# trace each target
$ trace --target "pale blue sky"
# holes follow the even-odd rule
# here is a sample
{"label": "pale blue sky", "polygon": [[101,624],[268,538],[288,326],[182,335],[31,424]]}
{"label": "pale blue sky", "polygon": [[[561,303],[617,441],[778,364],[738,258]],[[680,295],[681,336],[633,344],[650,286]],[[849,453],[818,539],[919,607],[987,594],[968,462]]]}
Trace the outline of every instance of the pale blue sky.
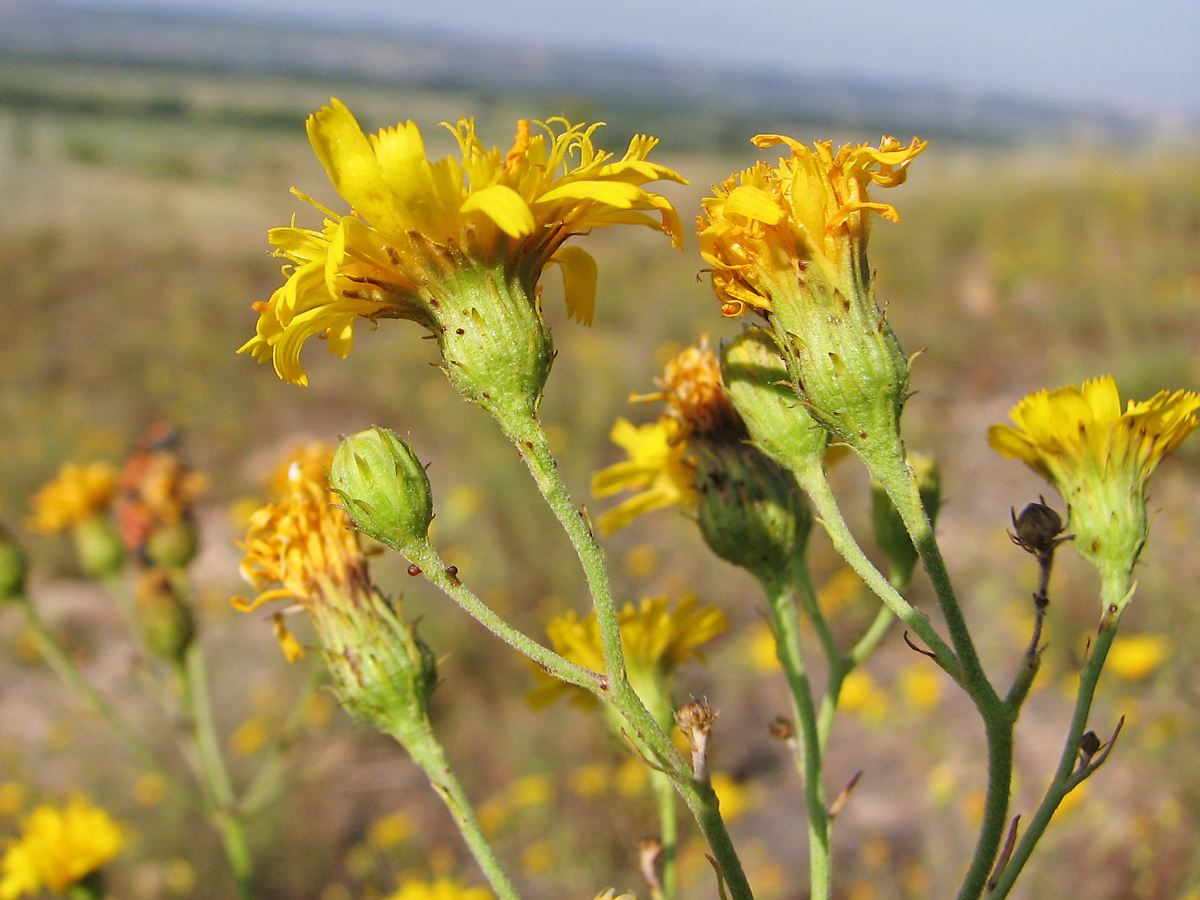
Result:
{"label": "pale blue sky", "polygon": [[1015,93],[1021,96],[1200,114],[1200,2],[1192,0],[998,0],[986,3],[957,0],[814,2],[810,0],[616,0],[585,2],[574,0],[423,0],[414,3],[379,0],[75,0],[76,5],[235,10],[306,19],[336,16],[355,23],[431,28],[450,33],[673,58],[711,61],[714,66],[783,68],[792,72],[892,78],[901,83],[946,84]]}

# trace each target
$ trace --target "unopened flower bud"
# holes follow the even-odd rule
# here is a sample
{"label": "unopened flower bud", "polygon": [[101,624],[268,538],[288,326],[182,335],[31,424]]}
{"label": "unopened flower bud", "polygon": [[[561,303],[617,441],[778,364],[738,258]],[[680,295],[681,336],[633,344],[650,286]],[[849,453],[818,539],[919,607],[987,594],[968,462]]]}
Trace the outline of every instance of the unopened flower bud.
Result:
{"label": "unopened flower bud", "polygon": [[823,457],[829,438],[828,433],[811,418],[789,382],[781,351],[771,333],[753,326],[731,339],[721,342],[721,369],[727,392],[755,444],[761,451],[784,467],[799,470]]}
{"label": "unopened flower bud", "polygon": [[761,580],[777,581],[805,547],[812,527],[812,516],[807,501],[792,474],[747,443],[706,440],[698,437],[688,441],[695,463],[695,482],[699,495],[697,514],[702,533],[710,548],[721,558],[750,572]]}
{"label": "unopened flower bud", "polygon": [[7,531],[0,526],[0,603],[16,599],[24,595],[28,564],[26,554]]}
{"label": "unopened flower bud", "polygon": [[424,549],[428,543],[428,528],[433,516],[431,489],[423,466],[405,442],[389,429],[376,427],[343,439],[335,453],[330,472],[331,487],[343,501],[346,511],[359,529],[378,541],[411,557],[415,548]]}
{"label": "unopened flower bud", "polygon": [[179,587],[171,573],[164,568],[152,568],[141,573],[137,580],[135,591],[138,619],[143,643],[150,652],[164,659],[180,661],[195,636],[195,628],[191,608],[181,595]]}
{"label": "unopened flower bud", "polygon": [[[908,585],[920,557],[909,536],[902,519],[881,484],[872,481],[872,516],[876,543],[888,558],[891,582],[897,585]],[[941,502],[941,490],[940,473],[936,460],[929,456],[914,453],[908,455],[907,462],[916,477],[923,507],[931,525],[935,525]]]}

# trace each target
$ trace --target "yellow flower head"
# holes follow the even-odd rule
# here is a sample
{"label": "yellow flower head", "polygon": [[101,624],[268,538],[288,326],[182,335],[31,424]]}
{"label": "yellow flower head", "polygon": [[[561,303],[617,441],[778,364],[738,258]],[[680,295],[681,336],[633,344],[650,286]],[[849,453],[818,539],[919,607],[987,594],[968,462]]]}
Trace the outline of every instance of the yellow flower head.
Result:
{"label": "yellow flower head", "polygon": [[[666,597],[646,598],[638,608],[629,602],[617,617],[630,678],[636,690],[648,701],[656,693],[660,693],[665,680],[681,664],[699,656],[698,648],[727,629],[728,620],[720,609],[710,605],[698,606],[696,594],[689,594],[680,599],[673,608]],[[600,628],[594,611],[581,619],[572,611],[551,620],[547,627],[547,634],[554,650],[572,662],[597,672],[605,672],[604,657]],[[533,699],[538,705],[551,702],[567,692],[585,700],[591,694],[546,675],[546,683],[535,692]]]}
{"label": "yellow flower head", "polygon": [[700,345],[687,347],[669,362],[662,377],[656,380],[661,391],[634,398],[640,400],[663,400],[667,405],[668,413],[678,422],[684,435],[696,434],[739,441],[745,440],[749,436],[725,389],[720,364],[715,353],[709,349],[706,338]]}
{"label": "yellow flower head", "polygon": [[[249,612],[274,599],[295,600],[307,611],[317,633],[339,699],[349,712],[385,730],[407,728],[421,722],[426,727],[427,703],[436,683],[436,665],[432,652],[400,616],[397,608],[375,589],[354,525],[337,500],[323,471],[317,478],[298,461],[292,464],[291,493],[259,509],[251,517],[245,541],[239,544],[246,553],[241,565],[242,574],[259,593],[253,601],[235,597],[234,607]],[[290,662],[301,656],[303,649],[282,623],[282,612],[274,615],[275,634]]]}
{"label": "yellow flower head", "polygon": [[628,489],[640,492],[602,515],[598,521],[602,535],[624,527],[642,514],[676,504],[686,511],[695,510],[697,501],[695,464],[688,451],[687,440],[692,436],[739,443],[748,439],[745,427],[726,393],[718,359],[703,340],[700,346],[688,347],[669,362],[661,378],[655,379],[660,391],[631,398],[636,401],[663,401],[668,407],[656,423],[636,427],[621,417],[612,428],[611,439],[629,453],[629,459],[593,474],[592,493],[601,499]]}
{"label": "yellow flower head", "polygon": [[1137,680],[1145,678],[1154,673],[1171,656],[1172,642],[1167,636],[1159,634],[1136,634],[1116,638],[1113,643],[1106,662],[1107,670],[1119,677],[1130,680]]}
{"label": "yellow flower head", "polygon": [[726,316],[738,316],[749,307],[765,315],[784,360],[790,385],[814,421],[864,457],[869,469],[876,461],[893,458],[899,443],[898,422],[908,391],[908,361],[874,298],[872,275],[866,253],[872,212],[898,221],[894,206],[869,200],[868,186],[893,187],[904,182],[910,161],[927,146],[916,138],[907,146],[885,136],[878,147],[846,144],[835,155],[829,142],[818,142],[810,148],[781,135],[760,135],[752,140],[761,148],[785,143],[792,152],[774,167],[761,163],[726,180],[704,201],[699,223],[701,253],[710,267],[712,284]]}
{"label": "yellow flower head", "polygon": [[638,491],[634,495],[599,517],[598,524],[601,534],[608,534],[629,524],[643,514],[675,504],[685,510],[694,510],[698,498],[694,486],[694,469],[687,457],[686,445],[681,439],[681,426],[675,418],[664,414],[657,422],[637,427],[624,418],[618,418],[610,434],[612,441],[627,451],[629,458],[595,473],[592,482],[592,494],[599,499],[627,490]]}
{"label": "yellow flower head", "polygon": [[511,150],[487,149],[475,134],[474,120],[464,118],[449,128],[458,142],[462,156],[429,161],[419,129],[412,121],[366,136],[346,106],[336,99],[307,120],[309,139],[335,187],[352,208],[348,216],[326,211],[327,218],[320,232],[291,226],[271,230],[269,238],[288,262],[286,283],[267,302],[255,306],[260,315],[256,336],[240,348],[261,360],[271,358],[281,379],[302,384],[308,382],[298,360],[301,347],[310,336],[326,334],[330,352],[344,357],[351,348],[353,323],[358,319],[401,318],[414,320],[440,336],[446,298],[437,287],[468,267],[518,280],[529,303],[536,304],[535,286],[545,266],[556,263],[562,269],[569,311],[580,321],[591,321],[597,266],[583,249],[562,246],[571,235],[610,224],[642,224],[667,233],[677,248],[683,246],[680,219],[670,202],[642,186],[657,180],[687,182],[673,170],[646,160],[658,140],[636,135],[620,160],[593,146],[594,126],[573,125],[558,117],[535,126],[521,119]]}
{"label": "yellow flower head", "polygon": [[46,804],[39,806],[23,821],[20,838],[9,846],[0,864],[0,900],[13,900],[26,895],[35,896],[43,889],[61,893],[115,857],[121,851],[125,838],[123,830],[104,810],[91,806],[84,798],[73,798],[63,810]]}
{"label": "yellow flower head", "polygon": [[466,887],[456,880],[448,877],[440,877],[431,882],[415,880],[406,881],[386,900],[491,900],[493,895],[486,887]]}
{"label": "yellow flower head", "polygon": [[1074,387],[1039,391],[1024,398],[1009,412],[1014,425],[993,425],[988,432],[989,444],[1004,456],[1023,461],[1053,484],[1070,506],[1070,528],[1076,534],[1075,546],[1092,564],[1119,566],[1131,570],[1147,536],[1146,487],[1151,474],[1163,456],[1176,448],[1197,425],[1196,411],[1200,409],[1200,395],[1188,391],[1160,392],[1146,402],[1129,401],[1123,411],[1115,379],[1105,376]]}
{"label": "yellow flower head", "polygon": [[761,162],[714,187],[715,196],[704,200],[698,225],[702,255],[711,267],[713,285],[726,316],[737,316],[748,307],[768,311],[779,288],[815,265],[828,283],[842,285],[844,294],[870,284],[865,254],[872,211],[896,222],[899,218],[894,206],[869,200],[868,186],[893,187],[905,182],[909,162],[926,148],[926,143],[915,138],[907,147],[891,137],[882,138],[878,149],[865,144],[843,146],[834,155],[831,142],[817,142],[811,148],[783,135],[762,134],[751,140],[761,148],[784,144],[791,150],[791,158],[781,158],[775,168]]}
{"label": "yellow flower head", "polygon": [[340,507],[338,497],[331,493],[325,473],[315,476],[298,461],[292,464],[292,477],[288,494],[266,504],[251,516],[245,541],[238,544],[246,552],[240,568],[243,576],[260,594],[251,602],[239,601],[235,604],[244,611],[251,611],[268,602],[280,599],[294,600],[307,607],[320,602],[331,589],[354,595],[370,587],[367,563],[350,519]]}
{"label": "yellow flower head", "polygon": [[61,532],[86,519],[106,513],[111,507],[116,494],[118,472],[114,466],[97,461],[86,466],[69,463],[63,465],[56,479],[43,486],[31,501],[33,513],[26,521],[26,527],[33,532],[49,535]]}

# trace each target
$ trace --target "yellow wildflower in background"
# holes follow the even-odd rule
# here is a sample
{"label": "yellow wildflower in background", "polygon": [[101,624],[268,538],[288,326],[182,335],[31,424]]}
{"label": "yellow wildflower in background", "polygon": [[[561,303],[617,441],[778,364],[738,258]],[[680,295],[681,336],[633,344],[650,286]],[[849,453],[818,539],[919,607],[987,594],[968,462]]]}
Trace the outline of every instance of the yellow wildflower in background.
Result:
{"label": "yellow wildflower in background", "polygon": [[1162,457],[1176,448],[1196,426],[1200,395],[1187,391],[1161,392],[1144,402],[1129,401],[1123,411],[1115,379],[1107,376],[1085,382],[1082,386],[1039,391],[1024,398],[1009,413],[1015,427],[1001,424],[990,427],[987,440],[1002,455],[1023,461],[1053,484],[1067,503],[1070,511],[1069,526],[1075,535],[1075,546],[1086,559],[1103,570],[1131,571],[1147,537],[1146,487],[1150,477]]}
{"label": "yellow wildflower in background", "polygon": [[680,217],[666,199],[641,187],[660,179],[686,183],[676,172],[645,159],[658,142],[653,137],[635,136],[620,160],[592,144],[596,126],[573,125],[561,118],[535,123],[541,134],[521,119],[511,150],[487,149],[475,134],[474,120],[464,118],[449,128],[458,142],[462,155],[429,162],[419,128],[411,121],[366,136],[347,107],[336,99],[307,120],[308,137],[338,193],[352,206],[350,216],[323,209],[327,217],[321,232],[291,226],[273,229],[268,236],[286,261],[287,282],[267,302],[255,306],[260,315],[256,336],[240,348],[261,360],[271,358],[281,379],[306,384],[298,352],[308,338],[325,333],[331,353],[344,357],[351,348],[354,321],[405,317],[437,332],[438,302],[430,286],[473,264],[489,270],[499,264],[519,277],[529,303],[536,303],[534,288],[545,266],[556,264],[562,269],[569,311],[580,321],[591,321],[597,268],[585,251],[562,244],[573,235],[601,226],[624,223],[646,225],[666,233],[682,248]]}
{"label": "yellow wildflower in background", "polygon": [[667,414],[679,423],[685,436],[695,433],[712,436],[727,435],[741,440],[746,438],[746,430],[726,391],[719,362],[716,355],[707,345],[707,339],[703,339],[700,345],[687,347],[668,362],[662,376],[655,381],[661,390],[654,393],[633,398],[639,400],[660,400],[667,404]]}
{"label": "yellow wildflower in background", "polygon": [[1164,635],[1141,634],[1117,637],[1111,646],[1106,664],[1107,670],[1120,677],[1132,680],[1137,680],[1145,678],[1152,674],[1169,658],[1172,646],[1171,640]]}
{"label": "yellow wildflower in background", "polygon": [[857,714],[866,722],[877,722],[886,715],[889,704],[889,698],[885,691],[879,688],[869,673],[862,669],[853,669],[844,679],[839,697],[839,707],[846,712]]}
{"label": "yellow wildflower in background", "polygon": [[[617,615],[630,681],[646,703],[665,697],[665,681],[678,666],[701,655],[697,649],[727,629],[728,621],[722,611],[711,605],[698,605],[696,594],[688,594],[672,605],[666,597],[646,598],[637,608],[630,602]],[[581,619],[572,611],[551,620],[547,627],[547,634],[554,650],[570,661],[597,672],[605,672],[603,649],[599,625],[594,612]],[[531,701],[539,706],[549,704],[566,693],[586,702],[592,698],[589,693],[538,671],[544,683],[531,694]]]}
{"label": "yellow wildflower in background", "polygon": [[405,812],[395,812],[383,816],[373,822],[367,832],[367,844],[376,849],[387,849],[392,848],[410,839],[417,829],[412,816]]}
{"label": "yellow wildflower in background", "polygon": [[104,810],[91,806],[87,800],[76,797],[61,809],[48,805],[39,806],[23,821],[20,838],[8,848],[0,864],[0,900],[12,900],[27,895],[33,896],[45,889],[59,894],[98,869],[117,855],[123,847],[125,839],[123,830]]}
{"label": "yellow wildflower in background", "polygon": [[643,514],[674,505],[686,510],[695,509],[696,493],[693,485],[694,471],[686,456],[686,445],[679,440],[680,426],[673,418],[663,417],[657,422],[637,427],[624,418],[618,418],[609,437],[628,453],[629,458],[595,473],[592,482],[592,494],[599,499],[627,490],[637,491],[634,495],[598,518],[599,531],[605,535],[626,526]]}
{"label": "yellow wildflower in background", "polygon": [[638,491],[635,495],[600,516],[598,522],[600,532],[605,535],[624,527],[643,514],[674,505],[688,512],[695,510],[698,501],[695,462],[689,455],[687,441],[690,435],[728,435],[738,441],[746,440],[746,432],[723,387],[719,364],[714,353],[704,343],[699,347],[688,347],[669,361],[662,377],[657,379],[658,392],[633,397],[637,401],[664,401],[668,407],[657,422],[636,427],[623,418],[618,418],[609,437],[629,454],[629,459],[595,473],[592,482],[592,495],[601,499],[626,490]]}
{"label": "yellow wildflower in background", "polygon": [[943,693],[943,683],[940,671],[920,660],[918,663],[906,666],[902,672],[898,681],[899,692],[909,706],[919,710],[930,710],[940,703]]}
{"label": "yellow wildflower in background", "polygon": [[106,513],[110,510],[116,495],[118,472],[114,466],[100,461],[85,466],[72,463],[64,463],[55,479],[42,487],[31,501],[33,513],[26,521],[26,527],[31,531],[46,535],[57,534],[88,518]]}
{"label": "yellow wildflower in background", "polygon": [[385,900],[490,900],[494,896],[486,887],[467,887],[455,879],[447,877],[440,877],[432,881],[409,880],[403,883],[398,889]]}

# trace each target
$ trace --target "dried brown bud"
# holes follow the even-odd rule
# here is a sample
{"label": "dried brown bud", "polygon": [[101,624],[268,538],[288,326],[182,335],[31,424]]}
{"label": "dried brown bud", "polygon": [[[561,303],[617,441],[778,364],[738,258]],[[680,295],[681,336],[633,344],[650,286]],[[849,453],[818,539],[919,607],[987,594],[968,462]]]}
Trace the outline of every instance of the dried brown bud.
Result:
{"label": "dried brown bud", "polygon": [[693,698],[675,713],[676,722],[687,739],[692,750],[693,771],[697,781],[708,782],[707,763],[707,747],[710,732],[719,714],[704,700],[697,700]]}
{"label": "dried brown bud", "polygon": [[769,728],[769,734],[771,738],[781,741],[789,741],[795,739],[795,730],[794,723],[789,719],[781,715],[774,718],[771,722]]}
{"label": "dried brown bud", "polygon": [[1084,734],[1080,740],[1079,753],[1082,765],[1085,766],[1089,764],[1092,758],[1101,747],[1101,743],[1094,731],[1089,731]]}
{"label": "dried brown bud", "polygon": [[650,836],[639,839],[637,843],[637,849],[641,873],[651,891],[652,895],[661,896],[662,886],[658,870],[658,866],[663,850],[662,841],[656,837]]}
{"label": "dried brown bud", "polygon": [[1010,537],[1014,543],[1038,557],[1051,557],[1058,545],[1072,537],[1071,535],[1063,535],[1065,527],[1059,514],[1053,509],[1044,503],[1044,498],[1039,498],[1038,502],[1028,504],[1019,516],[1012,512],[1012,520],[1015,532],[1010,532]]}

